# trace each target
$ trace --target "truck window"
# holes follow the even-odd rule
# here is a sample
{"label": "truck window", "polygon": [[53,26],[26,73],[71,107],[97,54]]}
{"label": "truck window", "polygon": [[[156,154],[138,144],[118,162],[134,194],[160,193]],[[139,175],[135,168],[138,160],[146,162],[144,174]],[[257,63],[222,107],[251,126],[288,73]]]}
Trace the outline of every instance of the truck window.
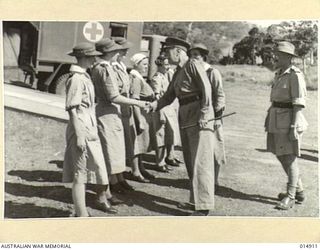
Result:
{"label": "truck window", "polygon": [[111,36],[112,37],[122,37],[127,38],[127,34],[128,26],[127,24],[123,23],[110,22]]}

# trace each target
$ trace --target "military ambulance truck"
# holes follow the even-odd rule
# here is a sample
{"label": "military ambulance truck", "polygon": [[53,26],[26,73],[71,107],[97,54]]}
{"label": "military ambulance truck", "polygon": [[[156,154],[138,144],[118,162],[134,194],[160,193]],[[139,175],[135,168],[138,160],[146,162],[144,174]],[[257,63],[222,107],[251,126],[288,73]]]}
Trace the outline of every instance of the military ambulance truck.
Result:
{"label": "military ambulance truck", "polygon": [[161,43],[166,38],[159,36],[143,36],[143,22],[137,22],[53,22],[49,21],[43,22],[9,21],[4,21],[3,25],[4,79],[5,83],[23,83],[39,90],[63,95],[65,92],[65,83],[68,76],[70,65],[75,62],[73,57],[67,55],[74,45],[80,42],[88,41],[94,43],[105,37],[124,37],[134,45],[129,51],[126,64],[130,67],[131,64],[129,60],[134,53],[141,52],[147,53],[150,57],[150,68],[148,73],[145,77],[150,80],[156,69],[154,62],[161,49]]}

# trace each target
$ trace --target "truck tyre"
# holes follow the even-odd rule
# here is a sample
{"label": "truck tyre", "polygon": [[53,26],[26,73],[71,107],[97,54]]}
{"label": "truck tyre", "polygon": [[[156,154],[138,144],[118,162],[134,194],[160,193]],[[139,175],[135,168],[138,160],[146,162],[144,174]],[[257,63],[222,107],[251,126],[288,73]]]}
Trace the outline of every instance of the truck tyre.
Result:
{"label": "truck tyre", "polygon": [[70,76],[70,74],[68,73],[64,73],[66,74],[63,74],[59,77],[57,79],[54,84],[54,93],[58,95],[65,96],[66,92],[66,83],[67,81]]}

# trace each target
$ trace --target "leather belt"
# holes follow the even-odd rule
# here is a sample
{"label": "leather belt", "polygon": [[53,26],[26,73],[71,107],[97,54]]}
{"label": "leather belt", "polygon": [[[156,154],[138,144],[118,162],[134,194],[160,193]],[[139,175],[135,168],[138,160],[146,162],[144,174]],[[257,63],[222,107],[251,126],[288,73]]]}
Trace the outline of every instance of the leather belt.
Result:
{"label": "leather belt", "polygon": [[153,102],[154,101],[154,97],[152,96],[140,96],[140,100],[142,101]]}
{"label": "leather belt", "polygon": [[277,102],[273,102],[272,105],[273,107],[280,108],[287,108],[292,109],[293,107],[292,103],[287,103]]}
{"label": "leather belt", "polygon": [[197,101],[201,99],[201,96],[198,94],[194,95],[188,96],[187,97],[183,97],[179,98],[179,103],[181,106],[184,105]]}

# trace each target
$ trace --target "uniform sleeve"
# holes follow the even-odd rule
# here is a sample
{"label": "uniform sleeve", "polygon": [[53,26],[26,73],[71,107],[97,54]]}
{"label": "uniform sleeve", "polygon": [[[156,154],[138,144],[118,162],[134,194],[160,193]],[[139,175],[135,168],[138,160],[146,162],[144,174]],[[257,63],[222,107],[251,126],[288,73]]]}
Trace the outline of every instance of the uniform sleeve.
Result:
{"label": "uniform sleeve", "polygon": [[107,100],[110,101],[117,96],[120,95],[119,90],[117,79],[117,78],[113,70],[111,69],[106,66],[104,67],[99,67],[98,72],[101,78],[101,83],[103,86],[103,90]]}
{"label": "uniform sleeve", "polygon": [[210,107],[212,104],[211,98],[212,93],[211,89],[211,85],[208,77],[203,66],[197,62],[195,61],[191,61],[188,66],[187,70],[188,70],[192,78],[197,84],[201,92],[201,100],[200,105],[201,105],[200,109],[203,115],[204,114],[208,114]]}
{"label": "uniform sleeve", "polygon": [[76,74],[69,79],[66,85],[67,86],[66,91],[66,108],[65,106],[66,111],[68,111],[81,105],[82,100],[83,84],[81,77],[80,77]]}
{"label": "uniform sleeve", "polygon": [[155,76],[152,79],[150,84],[155,95],[156,94],[161,94],[162,87],[161,86],[161,79],[159,77]]}
{"label": "uniform sleeve", "polygon": [[130,82],[131,80],[130,88],[130,92],[131,98],[140,100],[141,86],[141,80],[138,78],[134,76],[130,75]]}
{"label": "uniform sleeve", "polygon": [[292,101],[293,106],[294,105],[299,105],[305,107],[306,87],[306,85],[303,74],[299,72],[295,73],[291,73],[290,76],[290,89]]}
{"label": "uniform sleeve", "polygon": [[215,113],[217,113],[225,108],[225,94],[223,89],[222,78],[221,74],[220,73],[217,69],[213,69],[211,72],[210,77],[210,81],[212,85],[212,100]]}

